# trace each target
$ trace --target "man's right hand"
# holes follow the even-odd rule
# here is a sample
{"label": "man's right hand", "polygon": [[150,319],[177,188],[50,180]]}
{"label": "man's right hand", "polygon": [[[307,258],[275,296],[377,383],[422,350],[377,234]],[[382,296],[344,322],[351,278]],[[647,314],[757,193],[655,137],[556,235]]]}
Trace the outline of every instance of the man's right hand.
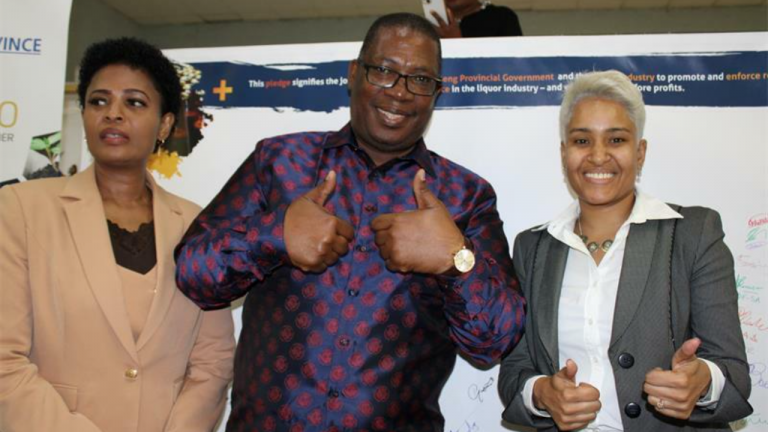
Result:
{"label": "man's right hand", "polygon": [[533,393],[533,402],[537,409],[545,410],[550,414],[560,430],[567,431],[583,428],[596,418],[597,412],[601,407],[599,390],[589,384],[583,383],[576,385],[575,378],[578,369],[575,362],[569,359],[564,367],[554,375],[538,379],[534,384]]}
{"label": "man's right hand", "polygon": [[354,239],[354,228],[347,222],[336,217],[325,210],[323,206],[335,189],[336,181],[336,175],[335,171],[330,171],[323,182],[307,193],[294,201],[288,208],[285,214],[284,231],[284,239],[288,255],[293,265],[306,272],[321,272],[338,261],[339,257],[349,252],[349,243]]}

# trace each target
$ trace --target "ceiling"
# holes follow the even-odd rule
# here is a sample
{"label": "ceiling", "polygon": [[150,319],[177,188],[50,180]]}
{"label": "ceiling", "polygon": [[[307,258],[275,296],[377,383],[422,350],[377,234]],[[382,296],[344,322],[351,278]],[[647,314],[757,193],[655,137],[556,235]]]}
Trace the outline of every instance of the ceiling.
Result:
{"label": "ceiling", "polygon": [[[146,25],[191,24],[248,21],[331,18],[342,18],[376,16],[399,11],[421,13],[420,0],[271,0],[129,0],[100,0],[139,24]],[[628,9],[669,9],[756,6],[768,5],[768,0],[493,0],[494,4],[508,6],[517,11],[621,10]]]}

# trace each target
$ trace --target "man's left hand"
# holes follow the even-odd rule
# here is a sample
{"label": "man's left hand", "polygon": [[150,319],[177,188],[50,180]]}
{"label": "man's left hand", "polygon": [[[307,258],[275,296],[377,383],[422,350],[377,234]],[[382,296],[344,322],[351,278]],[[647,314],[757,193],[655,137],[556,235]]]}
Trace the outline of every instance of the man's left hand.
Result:
{"label": "man's left hand", "polygon": [[701,343],[700,339],[694,338],[686,341],[675,353],[672,360],[672,370],[666,370],[656,368],[646,374],[646,378],[643,389],[648,396],[648,402],[659,414],[678,419],[688,419],[700,398],[708,391],[711,380],[709,367],[702,361],[697,358],[696,352]]}
{"label": "man's left hand", "polygon": [[413,189],[418,208],[414,211],[385,214],[376,217],[372,222],[372,228],[375,233],[375,241],[388,269],[395,272],[406,273],[412,272],[437,275],[445,273],[454,268],[453,255],[464,246],[464,236],[454,222],[446,207],[427,187],[424,170],[420,169],[414,178]]}

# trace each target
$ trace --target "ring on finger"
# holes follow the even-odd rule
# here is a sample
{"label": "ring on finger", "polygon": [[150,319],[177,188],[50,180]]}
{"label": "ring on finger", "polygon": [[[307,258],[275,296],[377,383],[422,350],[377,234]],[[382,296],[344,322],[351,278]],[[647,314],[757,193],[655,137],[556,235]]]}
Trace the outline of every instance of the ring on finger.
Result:
{"label": "ring on finger", "polygon": [[663,410],[665,407],[666,403],[663,399],[659,399],[657,403],[656,404],[656,408],[659,410]]}

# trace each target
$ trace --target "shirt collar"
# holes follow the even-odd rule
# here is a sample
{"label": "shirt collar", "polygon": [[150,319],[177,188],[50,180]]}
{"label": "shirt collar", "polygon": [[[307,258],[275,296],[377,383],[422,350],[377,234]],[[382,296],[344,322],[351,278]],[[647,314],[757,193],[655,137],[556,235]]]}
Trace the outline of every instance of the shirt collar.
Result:
{"label": "shirt collar", "polygon": [[[420,138],[412,150],[407,154],[397,159],[403,160],[413,160],[431,176],[436,178],[436,173],[432,162],[431,155],[422,137]],[[345,145],[349,145],[356,149],[360,149],[355,137],[354,132],[351,127],[351,123],[347,123],[344,127],[335,134],[330,134],[323,144],[324,149],[339,147]]]}
{"label": "shirt collar", "polygon": [[[625,224],[642,224],[649,220],[680,219],[684,217],[674,210],[662,201],[637,189],[636,190],[636,199],[632,211]],[[576,220],[580,213],[580,207],[577,199],[556,217],[550,221],[533,229],[533,231],[539,231],[547,228],[551,232],[565,229],[572,230]]]}

